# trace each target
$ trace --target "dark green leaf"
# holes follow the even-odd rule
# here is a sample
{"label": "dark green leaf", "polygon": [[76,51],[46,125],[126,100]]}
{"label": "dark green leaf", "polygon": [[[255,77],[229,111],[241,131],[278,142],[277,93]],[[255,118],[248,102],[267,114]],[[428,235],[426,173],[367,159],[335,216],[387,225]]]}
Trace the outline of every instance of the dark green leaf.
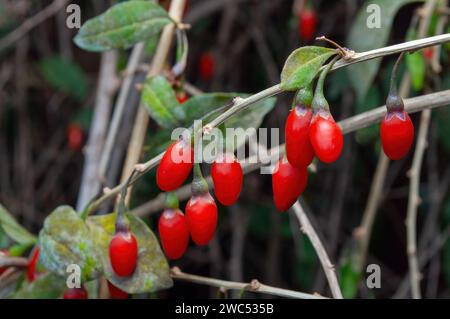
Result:
{"label": "dark green leaf", "polygon": [[55,299],[61,297],[66,287],[66,283],[64,278],[52,272],[48,272],[39,276],[31,283],[25,280],[19,290],[14,294],[13,298],[18,299]]}
{"label": "dark green leaf", "polygon": [[[352,26],[348,39],[348,47],[354,51],[361,52],[385,46],[387,42],[393,21],[398,10],[403,6],[407,4],[421,1],[419,0],[369,0],[363,4]],[[381,59],[373,59],[373,60],[352,65],[347,68],[349,75],[350,82],[355,91],[358,95],[358,99],[362,101],[371,85],[381,63]],[[368,14],[367,9],[370,4],[375,5],[374,8],[380,8],[380,28],[375,27],[370,23],[375,15],[377,14],[371,11]]]}
{"label": "dark green leaf", "polygon": [[315,78],[321,67],[332,55],[337,54],[336,50],[328,48],[312,46],[306,46],[295,50],[289,56],[286,61],[281,74],[281,88],[284,90],[296,90],[307,85]]}
{"label": "dark green leaf", "polygon": [[177,101],[175,93],[173,89],[164,76],[156,76],[147,80],[144,84],[141,98],[151,117],[160,125],[165,128],[174,128],[180,125],[185,118],[184,109]]}
{"label": "dark green leaf", "polygon": [[356,297],[358,290],[359,285],[361,278],[361,274],[353,269],[352,263],[348,257],[340,268],[340,281],[344,298],[348,299],[352,299]]}
{"label": "dark green leaf", "polygon": [[77,45],[85,50],[94,51],[103,51],[118,48],[128,48],[137,43],[149,39],[159,33],[165,25],[173,22],[164,9],[155,3],[148,1],[132,1],[117,4],[101,15],[89,20],[82,26],[74,40]]}
{"label": "dark green leaf", "polygon": [[81,268],[83,280],[88,280],[96,278],[101,273],[101,265],[99,256],[96,253],[95,247],[90,235],[89,230],[85,223],[73,209],[69,206],[60,206],[49,215],[44,222],[44,226],[39,235],[40,257],[40,261],[47,269],[56,273],[63,277],[67,275],[66,269],[70,264],[77,264]]}
{"label": "dark green leaf", "polygon": [[0,204],[0,225],[8,236],[15,241],[20,244],[25,244],[32,243],[36,242],[37,238],[21,226],[17,222],[12,216],[6,209],[5,207]]}
{"label": "dark green leaf", "polygon": [[79,100],[83,100],[87,95],[89,86],[88,81],[84,73],[79,66],[75,63],[64,60],[62,57],[57,56],[43,59],[39,64],[39,70],[45,78],[53,87],[70,95]]}
{"label": "dark green leaf", "polygon": [[[230,93],[216,92],[214,93],[208,93],[196,95],[191,97],[183,104],[186,114],[186,122],[189,123],[189,127],[193,122],[194,120],[199,119],[210,112],[223,106],[231,102],[234,97],[239,96],[239,93]],[[217,114],[214,115],[217,116]]]}
{"label": "dark green leaf", "polygon": [[125,291],[132,294],[153,292],[171,287],[173,283],[169,273],[169,267],[167,262],[153,233],[143,221],[137,217],[128,214],[128,219],[130,223],[130,227],[138,242],[139,251],[138,264],[132,276],[124,278],[116,276],[111,267],[109,256],[109,243],[114,233],[115,214],[110,214],[106,215],[88,217],[87,223],[94,242],[101,258],[105,277],[116,286]]}

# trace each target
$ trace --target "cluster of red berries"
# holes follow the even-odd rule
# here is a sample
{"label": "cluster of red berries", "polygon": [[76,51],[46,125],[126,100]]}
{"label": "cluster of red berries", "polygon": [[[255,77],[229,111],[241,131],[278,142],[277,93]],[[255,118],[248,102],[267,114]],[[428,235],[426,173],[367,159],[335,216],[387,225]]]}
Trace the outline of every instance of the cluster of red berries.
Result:
{"label": "cluster of red berries", "polygon": [[294,100],[294,105],[288,116],[285,126],[286,152],[286,158],[280,159],[276,166],[272,175],[272,184],[274,200],[276,208],[280,211],[286,211],[291,207],[306,188],[307,180],[307,168],[315,156],[324,163],[332,163],[338,159],[343,147],[343,137],[342,132],[330,112],[328,103],[323,94],[323,86],[325,77],[332,64],[331,62],[328,67],[321,74],[314,94],[313,95],[312,84],[299,90]]}
{"label": "cluster of red berries", "polygon": [[[184,254],[189,242],[189,236],[198,245],[207,245],[214,235],[217,226],[218,214],[217,206],[209,191],[207,182],[203,178],[199,164],[194,162],[194,153],[190,142],[182,139],[171,144],[166,151],[157,169],[157,184],[160,189],[167,192],[174,191],[182,185],[194,167],[194,178],[192,184],[192,195],[185,208],[185,216],[178,206],[178,201],[175,195],[168,193],[165,209],[160,217],[158,225],[160,237],[163,249],[167,257],[171,259],[178,259]],[[236,203],[241,191],[243,174],[241,166],[233,154],[226,153],[218,156],[212,165],[211,175],[213,179],[216,198],[222,204],[228,206]]]}

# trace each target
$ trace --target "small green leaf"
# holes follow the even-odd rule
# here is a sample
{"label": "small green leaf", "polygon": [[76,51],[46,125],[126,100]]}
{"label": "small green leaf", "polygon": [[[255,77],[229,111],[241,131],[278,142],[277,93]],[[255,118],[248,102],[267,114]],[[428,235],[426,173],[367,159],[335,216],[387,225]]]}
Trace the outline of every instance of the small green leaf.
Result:
{"label": "small green leaf", "polygon": [[5,207],[0,204],[0,225],[8,236],[15,241],[20,244],[27,244],[36,242],[37,238],[20,225],[17,222],[12,216],[6,209]]}
{"label": "small green leaf", "polygon": [[153,119],[160,125],[165,128],[175,128],[181,124],[185,117],[184,109],[177,101],[175,93],[173,89],[164,76],[156,76],[149,79],[144,83],[141,99],[144,105]]}
{"label": "small green leaf", "polygon": [[64,278],[52,272],[48,272],[39,276],[31,283],[25,280],[20,288],[13,296],[14,299],[55,299],[61,297],[66,287],[66,282]]}
{"label": "small green leaf", "polygon": [[39,66],[40,71],[45,78],[53,87],[62,91],[70,95],[79,100],[83,100],[87,95],[89,88],[88,81],[84,73],[79,66],[75,63],[64,60],[62,57],[56,56],[54,57],[46,58],[40,61]]}
{"label": "small green leaf", "polygon": [[66,269],[68,265],[75,264],[81,267],[83,280],[88,280],[96,278],[100,273],[101,269],[100,258],[96,255],[96,251],[90,235],[89,230],[85,223],[73,209],[69,206],[60,206],[49,215],[44,222],[44,226],[39,235],[40,257],[40,261],[47,269],[56,273],[63,277],[67,275]]}
{"label": "small green leaf", "polygon": [[137,43],[149,39],[160,32],[162,28],[173,21],[162,7],[150,1],[131,1],[116,4],[101,15],[89,20],[82,26],[74,40],[77,45],[82,48],[89,51],[103,51],[118,48],[128,48]]}
{"label": "small green leaf", "polygon": [[296,90],[309,84],[315,77],[324,63],[332,56],[338,52],[334,49],[312,46],[306,46],[295,50],[289,56],[286,61],[281,74],[281,88],[284,90]]}
{"label": "small green leaf", "polygon": [[[399,9],[404,5],[415,2],[419,2],[422,0],[367,0],[362,6],[355,19],[348,37],[347,43],[349,48],[358,52],[362,52],[382,47],[386,45],[395,16]],[[373,59],[373,60],[352,65],[347,68],[351,85],[355,90],[358,96],[358,100],[362,101],[371,85],[381,63],[381,59]],[[367,9],[370,4],[374,8],[381,8],[379,13],[372,11],[368,12]],[[379,25],[376,24],[378,16],[380,18]]]}
{"label": "small green leaf", "polygon": [[353,269],[352,263],[348,257],[345,262],[340,268],[340,281],[344,298],[348,299],[352,299],[356,297],[358,290],[359,285],[361,278],[361,274]]}
{"label": "small green leaf", "polygon": [[425,78],[425,71],[426,67],[425,60],[421,52],[415,52],[406,55],[406,62],[411,78],[411,82],[412,86],[415,91],[421,91],[423,87]]}
{"label": "small green leaf", "polygon": [[128,214],[131,231],[136,237],[139,249],[138,264],[133,274],[129,277],[117,277],[111,267],[109,256],[109,244],[114,234],[114,230],[115,214],[107,214],[109,215],[92,216],[87,219],[87,224],[97,249],[101,257],[105,277],[112,283],[119,288],[131,294],[152,292],[171,287],[173,283],[169,273],[169,267],[156,238],[153,233],[143,221],[137,217]]}

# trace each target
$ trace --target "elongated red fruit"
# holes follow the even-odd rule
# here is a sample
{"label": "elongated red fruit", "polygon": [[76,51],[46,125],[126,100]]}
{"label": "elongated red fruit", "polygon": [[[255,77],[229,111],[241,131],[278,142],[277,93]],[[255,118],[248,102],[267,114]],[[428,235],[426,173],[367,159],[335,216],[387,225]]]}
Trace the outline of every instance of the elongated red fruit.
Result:
{"label": "elongated red fruit", "polygon": [[301,39],[305,41],[309,41],[312,40],[316,31],[317,20],[315,11],[309,8],[306,8],[300,12],[299,19],[299,34]]}
{"label": "elongated red fruit", "polygon": [[88,293],[86,289],[82,286],[79,288],[68,288],[64,293],[63,298],[66,299],[88,299]]}
{"label": "elongated red fruit", "polygon": [[187,222],[191,235],[193,241],[198,245],[207,245],[214,235],[216,229],[218,218],[218,210],[214,200],[208,192],[198,195],[193,195],[188,202],[185,209]]}
{"label": "elongated red fruit", "polygon": [[185,252],[189,242],[189,231],[185,216],[183,214],[179,209],[174,209],[168,208],[163,211],[160,217],[158,225],[159,232],[162,246],[166,256],[170,259],[178,259],[183,256]]}
{"label": "elongated red fruit", "polygon": [[331,113],[324,109],[322,109],[312,115],[313,117],[311,123],[309,135],[312,146],[317,157],[324,163],[331,163],[337,160],[341,153],[343,146],[343,137],[341,129],[336,123]]}
{"label": "elongated red fruit", "polygon": [[214,73],[215,65],[214,57],[209,53],[203,53],[200,58],[199,66],[199,70],[201,78],[204,80],[209,80],[213,77]]}
{"label": "elongated red fruit", "polygon": [[111,300],[112,299],[128,299],[129,294],[114,285],[108,281],[108,288]]}
{"label": "elongated red fruit", "polygon": [[314,157],[314,151],[309,138],[310,125],[312,116],[311,110],[301,105],[296,105],[290,112],[286,121],[285,128],[286,154],[288,160],[291,165],[299,168],[308,166],[312,161]]}
{"label": "elongated red fruit", "polygon": [[29,263],[27,269],[27,278],[29,282],[33,282],[36,278],[36,266],[38,262],[39,258],[39,255],[40,251],[39,246],[36,246],[33,251],[31,255]]}
{"label": "elongated red fruit", "polygon": [[214,189],[216,197],[220,203],[226,206],[234,204],[238,199],[242,188],[243,174],[242,169],[240,164],[232,153],[227,153],[219,155],[212,165],[211,170],[211,174],[214,184]]}
{"label": "elongated red fruit", "polygon": [[157,173],[156,178],[158,187],[164,191],[173,191],[181,186],[189,175],[192,169],[194,160],[193,150],[189,141],[180,140],[171,144],[166,151],[157,169]]}
{"label": "elongated red fruit", "polygon": [[84,134],[82,127],[78,124],[77,123],[73,123],[68,126],[67,131],[67,135],[68,145],[71,150],[75,151],[79,151],[82,147],[83,146]]}
{"label": "elongated red fruit", "polygon": [[273,196],[276,208],[282,212],[287,211],[296,201],[305,189],[307,182],[307,167],[297,168],[293,166],[283,157],[277,164],[272,175],[272,180]]}
{"label": "elongated red fruit", "polygon": [[134,271],[136,267],[138,254],[138,247],[137,242],[135,236],[131,232],[127,231],[120,231],[115,234],[112,239],[109,246],[109,253],[111,265],[114,271],[118,276],[125,277],[130,276]]}
{"label": "elongated red fruit", "polygon": [[405,156],[411,148],[414,137],[414,127],[408,114],[404,111],[391,111],[386,114],[381,123],[381,139],[384,153],[392,160],[397,160]]}

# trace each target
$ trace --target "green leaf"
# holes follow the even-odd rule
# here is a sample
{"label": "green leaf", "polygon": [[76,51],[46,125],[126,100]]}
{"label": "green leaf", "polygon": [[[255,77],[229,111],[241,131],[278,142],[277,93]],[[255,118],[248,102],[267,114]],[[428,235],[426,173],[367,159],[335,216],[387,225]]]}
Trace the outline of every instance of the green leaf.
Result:
{"label": "green leaf", "polygon": [[84,73],[79,66],[75,63],[67,61],[59,56],[52,57],[41,60],[38,66],[40,71],[47,81],[55,88],[70,95],[79,100],[83,100],[87,95],[89,88],[88,81]]}
{"label": "green leaf", "polygon": [[290,54],[286,61],[281,74],[281,88],[284,90],[296,90],[309,84],[315,77],[324,63],[332,56],[338,52],[334,49],[312,46],[306,46],[297,49]]}
{"label": "green leaf", "polygon": [[208,93],[196,95],[189,98],[183,105],[186,115],[186,122],[192,124],[194,120],[199,119],[204,116],[210,112],[231,102],[234,97],[239,96],[239,93],[230,93],[216,92],[214,93]]}
{"label": "green leaf", "polygon": [[406,55],[406,62],[411,78],[411,82],[412,86],[415,91],[421,91],[423,87],[425,78],[425,71],[426,67],[425,60],[421,52],[415,52]]}
{"label": "green leaf", "polygon": [[40,262],[49,270],[63,276],[67,275],[66,270],[68,265],[77,264],[81,268],[83,280],[90,280],[95,278],[100,274],[101,268],[100,260],[96,253],[95,247],[86,224],[70,206],[59,206],[45,219],[44,226],[39,235],[40,257]]}
{"label": "green leaf", "polygon": [[0,225],[8,236],[15,241],[20,244],[27,244],[36,242],[37,238],[20,225],[17,222],[12,216],[6,209],[5,207],[0,204]]}
{"label": "green leaf", "polygon": [[352,299],[356,297],[358,290],[359,285],[361,278],[361,274],[353,269],[352,263],[350,262],[350,258],[340,267],[340,279],[342,290],[343,295],[345,299]]}
{"label": "green leaf", "polygon": [[61,297],[66,287],[65,279],[52,272],[48,272],[39,276],[31,283],[25,280],[19,290],[14,294],[13,298],[18,299],[55,299]]}
{"label": "green leaf", "polygon": [[[369,0],[361,6],[359,11],[350,31],[347,43],[349,48],[358,52],[361,52],[382,47],[386,45],[394,18],[398,10],[404,5],[415,2],[419,2],[419,0]],[[355,90],[360,101],[362,101],[371,85],[381,63],[381,59],[375,59],[362,63],[355,64],[346,68],[349,75],[350,83]],[[367,12],[367,7],[372,4],[380,8],[380,25],[379,29],[372,24],[374,17],[377,17],[376,12]]]}
{"label": "green leaf", "polygon": [[156,76],[149,79],[144,83],[141,99],[143,102],[151,117],[160,125],[165,128],[174,128],[180,125],[182,120],[184,120],[185,116],[183,107],[177,101],[175,93],[173,89],[164,76]]}
{"label": "green leaf", "polygon": [[77,45],[82,48],[89,51],[103,51],[118,48],[128,48],[137,43],[149,39],[160,32],[162,28],[173,21],[162,7],[150,1],[133,1],[116,4],[101,15],[89,20],[82,26],[74,40]]}
{"label": "green leaf", "polygon": [[116,286],[125,291],[131,294],[152,292],[171,287],[173,283],[169,273],[169,267],[156,238],[153,233],[143,221],[137,217],[128,214],[131,230],[136,237],[139,249],[138,264],[132,276],[124,278],[116,276],[111,267],[109,256],[109,244],[114,234],[114,230],[115,214],[107,214],[109,215],[93,216],[88,218],[87,223],[96,247],[101,257],[105,277]]}

